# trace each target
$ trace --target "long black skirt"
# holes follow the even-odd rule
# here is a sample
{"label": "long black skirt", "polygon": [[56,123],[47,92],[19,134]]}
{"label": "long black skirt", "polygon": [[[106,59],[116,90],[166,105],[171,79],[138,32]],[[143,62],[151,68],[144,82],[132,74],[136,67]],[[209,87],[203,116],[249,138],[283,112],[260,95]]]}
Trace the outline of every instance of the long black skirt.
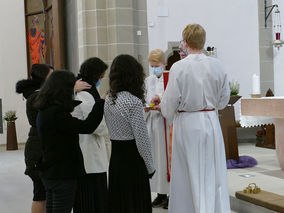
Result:
{"label": "long black skirt", "polygon": [[152,213],[151,200],[151,196],[148,172],[147,171],[144,161],[140,155],[136,146],[135,140],[127,141],[116,141],[112,140],[112,150],[109,171],[109,183],[108,198],[109,206],[108,204],[109,213]]}
{"label": "long black skirt", "polygon": [[106,172],[104,173],[96,173],[88,174],[78,179],[76,194],[73,209],[73,213],[107,213],[107,176]]}

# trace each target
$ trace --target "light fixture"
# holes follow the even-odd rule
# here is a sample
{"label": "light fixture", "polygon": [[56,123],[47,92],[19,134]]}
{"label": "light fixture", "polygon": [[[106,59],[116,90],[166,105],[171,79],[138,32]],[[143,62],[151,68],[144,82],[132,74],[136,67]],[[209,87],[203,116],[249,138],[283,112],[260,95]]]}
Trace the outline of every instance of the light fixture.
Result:
{"label": "light fixture", "polygon": [[[284,43],[281,39],[282,30],[281,19],[280,12],[277,4],[275,4],[271,6],[267,6],[267,0],[264,0],[265,10],[265,29],[267,26],[267,21],[274,8],[275,8],[275,11],[273,15],[273,33],[275,36],[273,43],[274,46],[279,50],[282,46]],[[270,9],[269,11],[267,10]]]}
{"label": "light fixture", "polygon": [[278,8],[278,6],[276,6],[276,10],[274,14],[273,21],[273,28],[275,36],[273,43],[273,45],[279,50],[281,46],[282,48],[283,41],[281,40],[282,28],[281,21],[280,12]]}

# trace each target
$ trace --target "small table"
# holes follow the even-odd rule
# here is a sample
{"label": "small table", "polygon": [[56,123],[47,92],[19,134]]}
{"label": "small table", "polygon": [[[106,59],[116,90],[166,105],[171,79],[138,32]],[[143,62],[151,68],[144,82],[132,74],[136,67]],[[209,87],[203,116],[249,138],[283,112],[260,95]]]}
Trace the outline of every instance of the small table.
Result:
{"label": "small table", "polygon": [[282,170],[284,170],[284,97],[265,97],[263,98],[243,98],[241,101],[241,107],[242,115],[251,116],[260,116],[265,117],[274,118],[275,128],[276,151],[279,163]]}

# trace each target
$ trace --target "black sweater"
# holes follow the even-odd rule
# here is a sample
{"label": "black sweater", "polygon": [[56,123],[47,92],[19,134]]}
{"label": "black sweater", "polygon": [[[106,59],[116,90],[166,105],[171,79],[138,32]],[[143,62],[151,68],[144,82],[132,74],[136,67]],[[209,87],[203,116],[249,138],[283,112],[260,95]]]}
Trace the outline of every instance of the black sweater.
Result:
{"label": "black sweater", "polygon": [[37,81],[30,79],[26,79],[28,80],[22,80],[17,82],[16,87],[16,92],[23,95],[26,100],[26,112],[29,123],[31,127],[28,136],[29,136],[27,142],[25,146],[25,159],[26,167],[25,174],[30,175],[34,172],[35,163],[39,161],[42,156],[41,147],[40,141],[37,133],[36,124],[36,120],[38,112],[33,106],[34,101],[37,96],[41,83]]}
{"label": "black sweater", "polygon": [[52,105],[43,110],[40,111],[37,118],[37,124],[39,136],[42,144],[43,154],[42,162],[38,166],[42,173],[43,178],[50,179],[75,178],[84,175],[85,173],[83,162],[83,158],[79,144],[79,134],[90,134],[96,129],[101,122],[103,116],[104,100],[98,100],[86,120],[80,120],[74,117],[68,112],[67,112],[59,105]]}

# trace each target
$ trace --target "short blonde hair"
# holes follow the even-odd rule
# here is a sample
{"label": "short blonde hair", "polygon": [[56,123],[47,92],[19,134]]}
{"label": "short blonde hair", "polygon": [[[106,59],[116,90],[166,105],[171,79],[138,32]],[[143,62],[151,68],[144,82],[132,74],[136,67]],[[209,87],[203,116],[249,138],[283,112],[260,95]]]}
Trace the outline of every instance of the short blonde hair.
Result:
{"label": "short blonde hair", "polygon": [[148,61],[155,62],[165,63],[165,56],[164,52],[160,49],[154,49],[156,50],[152,50],[149,54],[148,59]]}
{"label": "short blonde hair", "polygon": [[183,31],[182,37],[183,35],[183,40],[187,43],[190,48],[199,50],[203,49],[206,39],[206,32],[202,26],[198,24],[191,24],[187,25]]}

